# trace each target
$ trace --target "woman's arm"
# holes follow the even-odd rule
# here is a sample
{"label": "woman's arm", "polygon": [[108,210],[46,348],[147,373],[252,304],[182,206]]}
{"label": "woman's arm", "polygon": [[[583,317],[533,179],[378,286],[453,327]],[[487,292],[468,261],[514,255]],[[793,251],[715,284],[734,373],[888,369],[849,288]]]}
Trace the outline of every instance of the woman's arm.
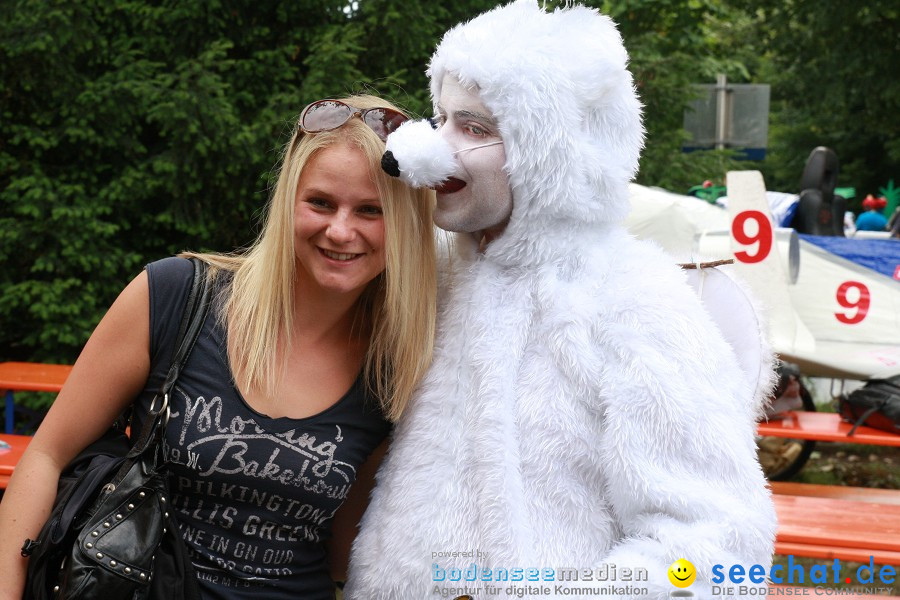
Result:
{"label": "woman's arm", "polygon": [[64,386],[15,469],[0,508],[0,579],[3,583],[0,599],[21,599],[27,561],[19,553],[25,538],[35,539],[49,515],[55,496],[60,472],[76,455],[104,432],[144,387],[150,370],[149,347],[149,286],[146,272],[142,272],[124,289],[92,334],[75,364]]}
{"label": "woman's arm", "polygon": [[370,493],[375,483],[375,475],[388,448],[388,441],[386,438],[370,455],[360,468],[357,477],[345,501],[336,514],[332,523],[332,537],[327,546],[330,572],[332,577],[335,581],[345,581],[351,548],[358,531],[359,522],[367,507],[369,502]]}

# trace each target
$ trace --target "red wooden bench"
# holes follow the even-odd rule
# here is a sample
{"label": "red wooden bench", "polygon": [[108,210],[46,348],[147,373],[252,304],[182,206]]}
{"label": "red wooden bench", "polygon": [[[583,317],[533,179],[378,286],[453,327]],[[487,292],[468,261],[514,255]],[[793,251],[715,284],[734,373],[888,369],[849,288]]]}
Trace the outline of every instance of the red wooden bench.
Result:
{"label": "red wooden bench", "polygon": [[778,417],[758,424],[757,433],[762,436],[768,436],[859,444],[894,446],[900,447],[900,435],[865,426],[859,426],[853,436],[847,435],[853,426],[843,421],[839,414],[801,411],[789,411]]}
{"label": "red wooden bench", "polygon": [[31,436],[4,434],[0,434],[0,491],[5,490],[14,469],[31,439]]}
{"label": "red wooden bench", "polygon": [[63,365],[17,362],[1,362],[0,367],[0,391],[5,397],[5,432],[10,435],[13,431],[14,407],[14,391],[30,391],[59,392],[66,380],[72,368],[70,365]]}
{"label": "red wooden bench", "polygon": [[849,560],[868,563],[870,555],[874,557],[875,564],[900,565],[900,490],[889,490],[776,482],[772,482],[773,498],[778,518],[775,550],[779,554],[786,555],[791,554],[816,558]]}
{"label": "red wooden bench", "polygon": [[[867,562],[872,555],[877,564],[900,565],[900,490],[892,490],[782,482],[772,482],[771,486],[779,523],[776,541],[776,552],[784,555],[791,554],[816,558],[849,560]],[[846,443],[900,447],[900,435],[864,426],[859,426],[852,437],[848,435],[853,425],[842,421],[838,414],[798,411],[790,411],[779,418],[758,424],[758,435]]]}
{"label": "red wooden bench", "polygon": [[25,391],[59,392],[73,367],[66,365],[14,362],[1,362],[0,367],[0,393],[5,399],[5,433],[0,435],[0,490],[4,490],[15,467],[31,438],[30,436],[13,435],[14,411],[14,391]]}

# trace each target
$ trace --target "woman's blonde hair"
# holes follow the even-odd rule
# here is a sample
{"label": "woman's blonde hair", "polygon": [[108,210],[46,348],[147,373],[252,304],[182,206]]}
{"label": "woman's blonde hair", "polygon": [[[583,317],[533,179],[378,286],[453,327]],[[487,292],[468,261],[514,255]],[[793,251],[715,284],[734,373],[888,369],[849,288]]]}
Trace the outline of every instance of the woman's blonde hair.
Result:
{"label": "woman's blonde hair", "polygon": [[[359,301],[364,312],[365,326],[371,337],[365,361],[365,376],[388,418],[396,421],[407,405],[413,391],[430,364],[434,337],[436,283],[434,238],[432,220],[434,194],[429,190],[415,190],[386,175],[379,166],[385,145],[361,119],[354,117],[335,130],[306,135],[297,129],[285,148],[275,187],[268,204],[263,231],[252,247],[238,254],[184,254],[200,257],[217,269],[233,272],[231,286],[224,293],[221,316],[227,331],[227,352],[235,381],[242,389],[257,390],[274,398],[286,366],[286,360],[291,343],[296,273],[293,220],[296,191],[302,171],[316,152],[338,143],[348,143],[360,149],[366,157],[381,201],[385,231],[385,271],[371,282]],[[398,109],[385,100],[372,96],[356,95],[341,100],[359,109],[382,107]]]}

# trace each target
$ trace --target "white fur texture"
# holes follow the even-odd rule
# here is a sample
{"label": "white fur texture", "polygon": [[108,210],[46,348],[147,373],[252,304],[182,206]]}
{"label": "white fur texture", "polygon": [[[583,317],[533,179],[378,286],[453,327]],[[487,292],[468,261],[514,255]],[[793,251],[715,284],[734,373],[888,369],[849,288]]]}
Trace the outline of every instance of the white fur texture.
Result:
{"label": "white fur texture", "polygon": [[428,120],[406,122],[389,136],[386,143],[386,151],[391,151],[400,166],[400,179],[412,187],[433,187],[447,179],[457,168],[456,160],[449,145],[433,128]]}
{"label": "white fur texture", "polygon": [[[444,71],[477,88],[500,123],[514,196],[514,209],[507,229],[480,254],[472,236],[458,235],[456,252],[442,275],[434,363],[398,426],[354,547],[345,598],[349,600],[403,600],[435,598],[434,588],[460,586],[460,582],[433,582],[433,562],[448,572],[452,568],[596,568],[606,563],[648,570],[647,593],[613,597],[665,598],[674,588],[666,577],[669,564],[682,557],[692,561],[699,574],[691,589],[697,597],[709,597],[713,564],[770,565],[775,527],[774,509],[756,458],[754,393],[734,354],[673,259],[653,245],[635,240],[619,224],[628,207],[627,183],[635,171],[642,140],[640,113],[620,37],[609,19],[581,6],[546,14],[533,0],[525,0],[490,11],[446,34],[430,64],[434,99]],[[487,557],[434,557],[434,552],[486,552]]]}

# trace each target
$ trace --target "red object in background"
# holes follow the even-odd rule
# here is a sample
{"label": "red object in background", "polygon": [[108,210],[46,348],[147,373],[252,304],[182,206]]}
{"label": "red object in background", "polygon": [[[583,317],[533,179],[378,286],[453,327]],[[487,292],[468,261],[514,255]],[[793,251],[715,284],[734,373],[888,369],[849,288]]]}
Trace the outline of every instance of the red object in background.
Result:
{"label": "red object in background", "polygon": [[882,211],[886,208],[887,204],[887,200],[885,197],[881,197],[875,198],[872,194],[868,194],[862,203],[863,210],[875,210]]}
{"label": "red object in background", "polygon": [[5,490],[14,469],[32,438],[29,436],[6,434],[0,433],[0,490]]}
{"label": "red object in background", "polygon": [[[847,324],[856,324],[865,319],[870,306],[871,297],[869,289],[864,283],[853,281],[846,281],[840,285],[836,293],[836,298],[838,302],[843,308],[850,309],[856,309],[855,314],[834,313],[836,318],[842,323]],[[858,298],[855,302],[848,299],[848,292],[852,289],[858,290]]]}
{"label": "red object in background", "polygon": [[[17,362],[1,362],[0,367],[0,395],[6,396],[5,419],[8,427],[11,431],[12,419],[12,392],[21,391],[60,392],[72,368],[70,365],[63,365]],[[0,484],[0,490],[5,489],[14,468],[31,439],[31,436],[16,435],[0,432]]]}
{"label": "red object in background", "polygon": [[0,391],[10,390],[15,391],[36,391],[59,392],[72,369],[71,365],[63,365],[17,362],[2,362],[0,366]]}
{"label": "red object in background", "polygon": [[[737,214],[732,222],[732,236],[737,243],[748,246],[758,243],[757,251],[753,254],[743,251],[734,252],[734,256],[741,262],[751,264],[760,262],[768,256],[771,250],[773,241],[773,233],[771,224],[767,216],[760,211],[748,210]],[[753,235],[748,235],[745,230],[746,221],[755,221],[757,225],[757,233]]]}

